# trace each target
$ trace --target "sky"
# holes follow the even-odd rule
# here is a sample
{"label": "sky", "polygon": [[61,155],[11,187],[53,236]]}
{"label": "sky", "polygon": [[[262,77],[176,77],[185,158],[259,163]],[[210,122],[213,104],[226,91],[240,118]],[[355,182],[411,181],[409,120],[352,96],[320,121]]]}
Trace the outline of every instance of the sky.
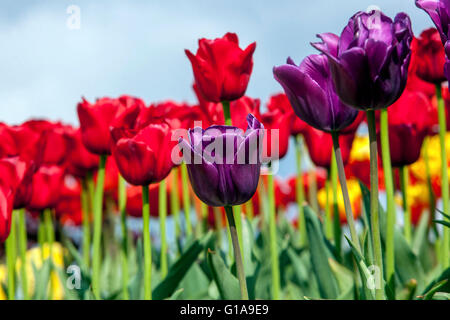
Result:
{"label": "sky", "polygon": [[[316,40],[316,34],[324,32],[340,33],[350,17],[359,10],[365,10],[371,5],[375,5],[392,18],[397,12],[404,11],[410,15],[416,35],[431,25],[431,21],[426,14],[414,6],[414,0],[282,0],[278,1],[240,0],[171,0],[167,1],[119,0],[70,0],[39,0],[1,0],[0,5],[0,96],[0,122],[15,124],[31,118],[45,118],[62,121],[77,125],[76,105],[83,95],[89,100],[104,96],[114,97],[124,94],[139,96],[148,103],[170,99],[195,103],[195,97],[191,89],[193,78],[191,67],[183,49],[196,51],[198,38],[217,38],[228,32],[236,32],[243,47],[256,40],[257,46],[254,56],[254,69],[246,95],[260,98],[264,104],[270,95],[281,91],[279,84],[273,79],[272,66],[283,64],[290,55],[298,64],[305,56],[317,52],[309,45]],[[80,29],[68,28],[68,20],[74,17],[66,11],[73,4],[80,9]]]}

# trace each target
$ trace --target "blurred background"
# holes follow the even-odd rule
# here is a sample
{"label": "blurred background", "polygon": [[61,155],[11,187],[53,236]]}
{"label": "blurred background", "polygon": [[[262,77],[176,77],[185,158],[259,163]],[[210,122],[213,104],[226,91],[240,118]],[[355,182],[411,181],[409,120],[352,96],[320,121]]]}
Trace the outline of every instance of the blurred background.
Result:
{"label": "blurred background", "polygon": [[[349,18],[358,10],[365,10],[373,4],[393,18],[400,9],[411,16],[415,34],[432,25],[431,21],[423,11],[416,8],[413,0],[316,0],[312,1],[286,0],[262,3],[256,0],[231,0],[223,1],[197,0],[145,1],[40,0],[1,0],[0,5],[0,41],[2,48],[0,52],[0,121],[15,124],[31,118],[46,118],[78,124],[75,106],[82,96],[90,100],[103,96],[135,95],[144,99],[147,103],[170,99],[195,103],[196,99],[191,88],[193,79],[191,66],[183,50],[197,51],[197,40],[202,37],[217,38],[229,31],[237,33],[242,47],[256,40],[257,47],[254,57],[254,68],[247,92],[248,96],[261,98],[263,106],[270,95],[281,91],[279,84],[273,79],[272,66],[283,64],[289,55],[298,63],[308,54],[316,53],[309,43],[316,40],[315,34],[325,32],[340,33]],[[283,176],[292,172],[293,167],[281,165],[279,173]],[[293,147],[284,162],[295,164]],[[79,28],[73,24],[79,9]]]}

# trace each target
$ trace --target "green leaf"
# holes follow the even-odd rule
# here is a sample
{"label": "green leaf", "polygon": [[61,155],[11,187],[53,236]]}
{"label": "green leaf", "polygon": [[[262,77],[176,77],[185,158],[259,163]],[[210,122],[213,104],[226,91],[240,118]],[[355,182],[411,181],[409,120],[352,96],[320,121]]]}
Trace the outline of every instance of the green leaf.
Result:
{"label": "green leaf", "polygon": [[185,289],[181,288],[177,290],[169,297],[165,299],[167,300],[178,300],[181,294],[182,294],[184,290]]}
{"label": "green leaf", "polygon": [[170,269],[166,277],[153,291],[153,299],[158,300],[166,299],[167,297],[171,296],[178,286],[197,258],[199,254],[203,251],[205,247],[209,245],[211,241],[213,233],[210,231],[200,240],[195,240],[188,249],[187,248]]}
{"label": "green leaf", "polygon": [[442,224],[443,225],[449,228],[450,228],[450,223],[449,221],[439,220],[433,220],[434,223]]}
{"label": "green leaf", "polygon": [[310,247],[311,261],[314,274],[318,283],[320,295],[322,298],[329,299],[335,299],[338,295],[338,289],[336,281],[329,266],[328,261],[331,255],[327,248],[325,243],[323,231],[317,216],[310,207],[306,206],[305,205],[304,210],[309,247]]}
{"label": "green leaf", "polygon": [[241,298],[239,283],[238,279],[231,273],[229,269],[220,255],[213,251],[209,250],[207,254],[207,258],[213,275],[213,278],[217,286],[219,292],[222,299],[227,300],[240,300]]}
{"label": "green leaf", "polygon": [[210,281],[203,271],[199,264],[193,264],[192,266],[186,274],[184,278],[180,283],[179,287],[184,289],[182,293],[180,294],[178,299],[183,300],[199,300],[204,299],[208,297],[208,292]]}
{"label": "green leaf", "polygon": [[437,283],[425,294],[423,299],[426,300],[432,300],[435,293],[437,292],[447,284],[448,280],[448,278]]}
{"label": "green leaf", "polygon": [[[427,292],[428,292],[438,283],[444,280],[446,280],[450,279],[450,267],[445,270],[435,279],[423,290],[422,295],[423,296],[425,296]],[[440,288],[441,291],[445,292],[450,293],[450,283],[446,283],[445,286]]]}
{"label": "green leaf", "polygon": [[334,275],[337,280],[338,285],[341,294],[346,293],[348,293],[349,290],[353,291],[354,283],[354,279],[353,272],[352,272],[348,269],[330,257],[328,261],[330,266],[330,267],[333,272]]}
{"label": "green leaf", "polygon": [[412,244],[412,251],[417,255],[419,255],[420,250],[422,247],[423,243],[427,241],[428,224],[429,216],[428,212],[424,212],[421,216],[419,222],[419,223],[415,231]]}

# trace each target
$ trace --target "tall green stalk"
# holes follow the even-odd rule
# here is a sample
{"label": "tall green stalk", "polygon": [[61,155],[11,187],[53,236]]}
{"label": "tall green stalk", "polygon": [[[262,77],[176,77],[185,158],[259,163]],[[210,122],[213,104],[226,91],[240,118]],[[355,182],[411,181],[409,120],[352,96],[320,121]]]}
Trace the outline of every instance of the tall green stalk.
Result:
{"label": "tall green stalk", "polygon": [[188,236],[192,235],[192,227],[190,213],[190,207],[191,207],[189,191],[188,180],[188,176],[186,163],[183,162],[181,165],[182,186],[183,204],[183,208],[185,216],[186,230],[186,236]]}
{"label": "tall green stalk", "polygon": [[330,208],[330,195],[329,197],[330,191],[330,173],[328,170],[327,179],[325,183],[326,198],[325,215],[325,219],[324,223],[325,227],[325,236],[328,240],[332,240],[333,238],[333,229],[332,216]]}
{"label": "tall green stalk", "polygon": [[162,180],[159,185],[159,200],[158,204],[160,225],[161,247],[161,277],[164,279],[167,275],[168,271],[167,250],[166,227],[167,205],[167,197],[166,184],[166,180]]}
{"label": "tall green stalk", "polygon": [[408,199],[408,194],[409,174],[407,166],[402,166],[399,170],[401,184],[403,205],[404,217],[404,235],[406,240],[411,244],[412,236],[411,213],[411,210]]}
{"label": "tall green stalk", "polygon": [[126,207],[127,199],[126,182],[124,178],[119,174],[118,189],[118,203],[120,215],[121,229],[122,238],[121,245],[122,274],[122,294],[123,300],[129,300],[128,281],[129,277],[128,266],[128,239],[127,220],[127,216]]}
{"label": "tall green stalk", "polygon": [[230,102],[228,101],[223,101],[222,103],[223,111],[224,115],[225,125],[231,126],[232,124],[231,116],[230,111]]}
{"label": "tall green stalk", "polygon": [[[438,103],[439,136],[440,140],[441,169],[442,170],[441,175],[442,182],[441,184],[442,192],[443,212],[450,215],[449,206],[449,186],[447,161],[446,144],[446,120],[445,107],[444,102],[442,97],[441,84],[436,86],[436,92]],[[442,267],[444,270],[449,267],[450,241],[450,228],[444,228],[442,237],[441,250]]]}
{"label": "tall green stalk", "polygon": [[338,205],[338,193],[337,188],[338,182],[337,184],[338,179],[337,164],[335,154],[333,149],[332,155],[330,172],[331,178],[331,182],[333,198],[332,200],[333,206],[333,235],[335,246],[337,260],[340,261],[342,257],[342,230],[340,222],[339,212]]}
{"label": "tall green stalk", "polygon": [[300,237],[300,246],[307,246],[307,235],[306,224],[305,220],[303,202],[304,204],[304,190],[302,172],[302,138],[300,134],[296,138],[296,151],[297,167],[296,190],[296,196],[298,211],[298,217]]}
{"label": "tall green stalk", "polygon": [[393,284],[394,282],[393,278],[395,271],[394,230],[395,232],[396,217],[394,195],[393,176],[391,162],[389,141],[388,114],[387,109],[382,109],[380,113],[380,134],[382,159],[384,175],[387,204],[386,238],[385,252],[386,266],[386,277],[389,282]]}
{"label": "tall green stalk", "polygon": [[7,279],[8,287],[8,300],[15,300],[15,281],[16,277],[15,273],[16,255],[16,225],[15,220],[16,215],[14,211],[11,217],[11,228],[10,233],[7,239],[5,244],[6,248],[7,268],[8,275]]}
{"label": "tall green stalk", "polygon": [[82,215],[83,240],[83,261],[87,269],[90,265],[90,212],[89,197],[89,193],[86,181],[82,185],[81,195]]}
{"label": "tall green stalk", "polygon": [[152,257],[151,246],[150,223],[150,216],[149,193],[149,186],[142,186],[142,201],[143,205],[142,209],[143,221],[143,230],[142,237],[143,235],[144,255],[144,300],[151,300],[152,298],[151,278],[152,274]]}
{"label": "tall green stalk", "polygon": [[176,167],[172,169],[172,186],[170,194],[170,205],[175,226],[175,238],[176,242],[179,240],[180,236],[180,220],[179,213],[180,209],[179,196],[179,191],[178,187],[179,179],[179,169]]}
{"label": "tall green stalk", "polygon": [[[374,110],[370,110],[366,111],[369,131],[370,151],[370,213],[372,232],[372,242],[374,254],[374,262],[379,271],[379,274],[382,279],[383,276],[383,267],[382,252],[380,232],[379,212],[378,191],[378,173],[377,140],[375,118],[375,114]],[[375,283],[375,296],[377,300],[383,300],[384,297],[382,281],[380,278],[380,283]]]}
{"label": "tall green stalk", "polygon": [[347,185],[345,172],[343,160],[341,151],[339,143],[339,138],[337,133],[333,131],[332,136],[335,156],[336,156],[337,167],[338,171],[339,179],[341,186],[346,214],[346,218],[350,231],[352,240],[355,245],[357,250],[362,254],[359,238],[356,231],[354,218],[350,201]]}
{"label": "tall green stalk", "polygon": [[233,251],[236,264],[236,269],[240,287],[241,295],[241,300],[249,300],[248,294],[245,274],[241,252],[238,234],[236,229],[236,225],[233,210],[233,208],[229,206],[225,206],[226,213],[228,222],[230,235],[232,240]]}
{"label": "tall green stalk", "polygon": [[245,203],[246,215],[250,222],[253,221],[254,215],[254,208],[252,199],[251,199]]}
{"label": "tall green stalk", "polygon": [[274,300],[280,300],[280,273],[278,255],[278,248],[276,228],[276,220],[275,195],[275,191],[274,186],[273,175],[270,169],[270,165],[269,164],[268,182],[268,188],[269,216],[269,223],[270,245],[270,250],[272,273],[272,295]]}
{"label": "tall green stalk", "polygon": [[27,261],[26,256],[27,246],[28,240],[27,240],[26,217],[25,209],[21,209],[16,212],[19,216],[19,245],[21,264],[21,282],[24,300],[29,300],[28,287],[28,280],[26,266],[27,268]]}
{"label": "tall green stalk", "polygon": [[52,213],[52,209],[48,208],[44,210],[44,218],[46,234],[46,238],[49,248],[49,259],[52,259],[53,255],[52,248],[53,250],[53,244],[55,239],[53,222]]}
{"label": "tall green stalk", "polygon": [[101,256],[101,248],[102,226],[103,197],[105,173],[106,155],[101,155],[100,159],[97,178],[97,182],[95,190],[93,208],[94,221],[93,240],[93,249],[92,272],[92,288],[94,295],[97,299],[101,299],[100,292],[100,278]]}

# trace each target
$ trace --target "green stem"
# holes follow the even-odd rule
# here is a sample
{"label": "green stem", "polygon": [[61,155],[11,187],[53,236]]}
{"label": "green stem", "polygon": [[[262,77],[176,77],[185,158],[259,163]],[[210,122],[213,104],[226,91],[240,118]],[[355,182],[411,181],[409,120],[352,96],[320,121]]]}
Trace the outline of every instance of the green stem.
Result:
{"label": "green stem", "polygon": [[236,228],[237,230],[240,247],[243,263],[245,263],[244,252],[244,250],[243,245],[244,247],[243,238],[242,221],[241,206],[239,205],[235,206],[233,206],[233,210],[235,218]]}
{"label": "green stem", "polygon": [[274,200],[275,195],[273,175],[270,169],[270,165],[269,163],[268,182],[268,188],[269,216],[270,247],[270,251],[272,271],[272,295],[274,300],[280,300],[280,276],[278,254],[277,232],[276,229],[276,221],[275,198]]}
{"label": "green stem", "polygon": [[[436,91],[438,102],[439,135],[440,141],[441,168],[442,172],[441,173],[442,182],[441,184],[442,192],[443,212],[449,215],[449,187],[447,159],[445,139],[446,133],[446,120],[445,107],[444,102],[442,97],[441,84],[436,86]],[[450,228],[444,228],[443,233],[441,247],[441,252],[442,266],[444,270],[449,267],[450,241]]]}
{"label": "green stem", "polygon": [[174,220],[175,228],[175,239],[177,242],[180,237],[180,218],[179,213],[180,209],[179,196],[178,182],[179,184],[179,168],[175,167],[172,172],[172,186],[170,194],[170,202],[172,214]]}
{"label": "green stem", "polygon": [[222,215],[219,207],[213,207],[213,209],[215,224],[217,235],[217,242],[219,247],[221,247],[222,243],[222,226],[223,228],[222,221]]}
{"label": "green stem", "polygon": [[296,191],[296,197],[298,209],[298,221],[300,236],[300,244],[302,247],[307,245],[307,237],[306,224],[305,220],[303,202],[304,204],[304,190],[302,172],[302,138],[300,134],[296,138],[296,150],[297,168]]}
{"label": "green stem", "polygon": [[396,217],[394,195],[393,176],[391,162],[389,141],[388,114],[387,109],[382,109],[380,113],[380,127],[381,153],[384,173],[387,204],[387,212],[386,235],[385,257],[386,261],[386,277],[389,283],[394,283],[393,279],[395,271],[394,231],[395,231]]}
{"label": "green stem", "polygon": [[24,300],[29,300],[28,287],[28,280],[26,267],[27,265],[26,253],[28,240],[27,240],[26,217],[25,209],[21,209],[17,212],[19,216],[19,246],[21,262],[21,281]]}
{"label": "green stem", "polygon": [[142,200],[143,206],[142,210],[143,218],[143,233],[144,255],[144,300],[151,300],[152,298],[151,284],[152,266],[151,238],[150,231],[150,216],[149,193],[149,186],[142,186]]}
{"label": "green stem", "polygon": [[404,231],[405,239],[409,242],[407,243],[411,243],[412,237],[411,215],[411,211],[408,199],[408,192],[409,176],[408,167],[406,166],[402,166],[399,170],[400,178],[401,182],[402,196],[403,203],[404,219]]}
{"label": "green stem", "polygon": [[246,280],[241,252],[238,235],[236,228],[236,225],[232,207],[228,206],[225,206],[226,213],[229,227],[230,236],[231,236],[234,254],[236,265],[236,269],[240,287],[241,295],[241,300],[249,300],[247,288]]}
{"label": "green stem", "polygon": [[[378,190],[378,173],[377,140],[375,118],[375,114],[374,110],[370,110],[366,111],[369,131],[370,151],[370,182],[371,186],[370,193],[370,210],[372,233],[372,240],[374,255],[374,262],[379,271],[380,278],[383,276],[383,267],[382,252],[380,232],[379,213]],[[383,300],[384,298],[383,287],[381,283],[376,283],[375,294],[377,300]]]}
{"label": "green stem", "polygon": [[89,197],[87,188],[87,184],[85,181],[82,185],[81,196],[82,213],[83,243],[83,260],[86,268],[89,268],[90,262],[90,214]]}
{"label": "green stem", "polygon": [[346,218],[350,231],[352,240],[360,254],[362,254],[360,243],[355,226],[355,223],[353,214],[347,186],[345,170],[341,151],[339,143],[339,137],[337,133],[333,131],[332,136],[334,148],[334,152],[336,157],[339,179],[341,186],[346,214]]}
{"label": "green stem", "polygon": [[160,225],[161,247],[161,276],[163,279],[167,276],[168,270],[167,251],[166,228],[167,204],[166,180],[162,180],[159,185],[159,215]]}
{"label": "green stem", "polygon": [[254,215],[254,208],[252,199],[251,199],[245,203],[245,207],[247,215],[247,219],[248,218],[250,222],[253,221]]}
{"label": "green stem", "polygon": [[342,236],[342,232],[339,213],[338,202],[338,193],[337,189],[338,189],[337,185],[338,177],[337,163],[335,153],[333,149],[332,155],[330,172],[331,178],[331,182],[333,198],[333,230],[333,234],[334,240],[336,257],[340,262],[342,257],[341,250],[342,252],[341,244]]}
{"label": "green stem", "polygon": [[54,232],[53,222],[52,213],[51,209],[48,208],[44,210],[44,217],[46,234],[46,238],[49,248],[49,259],[52,259],[53,255],[52,254],[53,245],[55,237]]}
{"label": "green stem", "polygon": [[118,203],[120,215],[121,228],[122,240],[121,246],[122,274],[122,294],[123,300],[129,300],[128,281],[129,277],[128,266],[128,241],[127,218],[127,214],[126,207],[127,199],[126,182],[124,178],[119,174],[118,187]]}
{"label": "green stem", "polygon": [[93,234],[93,249],[92,272],[92,288],[94,295],[96,299],[100,299],[100,278],[101,256],[101,248],[102,226],[103,197],[105,173],[106,155],[101,155],[100,159],[97,177],[97,182],[93,202],[94,227]]}
{"label": "green stem", "polygon": [[185,216],[186,224],[186,235],[188,236],[192,235],[192,227],[190,213],[190,206],[191,206],[189,193],[188,178],[187,168],[186,163],[183,162],[181,165],[182,186],[183,200],[183,207]]}
{"label": "green stem", "polygon": [[5,244],[6,248],[7,263],[8,277],[7,276],[8,282],[8,300],[15,300],[15,275],[16,253],[16,229],[15,218],[16,214],[13,212],[11,219],[11,228],[10,233],[7,239]]}
{"label": "green stem", "polygon": [[208,206],[204,203],[200,201],[201,212],[202,222],[202,230],[201,234],[205,234],[207,232],[208,228]]}
{"label": "green stem", "polygon": [[44,261],[44,249],[46,238],[46,230],[45,226],[43,213],[42,212],[39,216],[38,236],[38,240],[39,246],[41,250],[41,260]]}
{"label": "green stem", "polygon": [[225,125],[232,126],[232,123],[230,111],[230,102],[228,101],[222,101],[223,112],[224,114]]}
{"label": "green stem", "polygon": [[331,212],[330,207],[330,198],[329,194],[330,188],[330,172],[328,172],[327,179],[325,183],[326,198],[325,215],[325,236],[328,240],[332,240],[333,238],[333,228]]}

